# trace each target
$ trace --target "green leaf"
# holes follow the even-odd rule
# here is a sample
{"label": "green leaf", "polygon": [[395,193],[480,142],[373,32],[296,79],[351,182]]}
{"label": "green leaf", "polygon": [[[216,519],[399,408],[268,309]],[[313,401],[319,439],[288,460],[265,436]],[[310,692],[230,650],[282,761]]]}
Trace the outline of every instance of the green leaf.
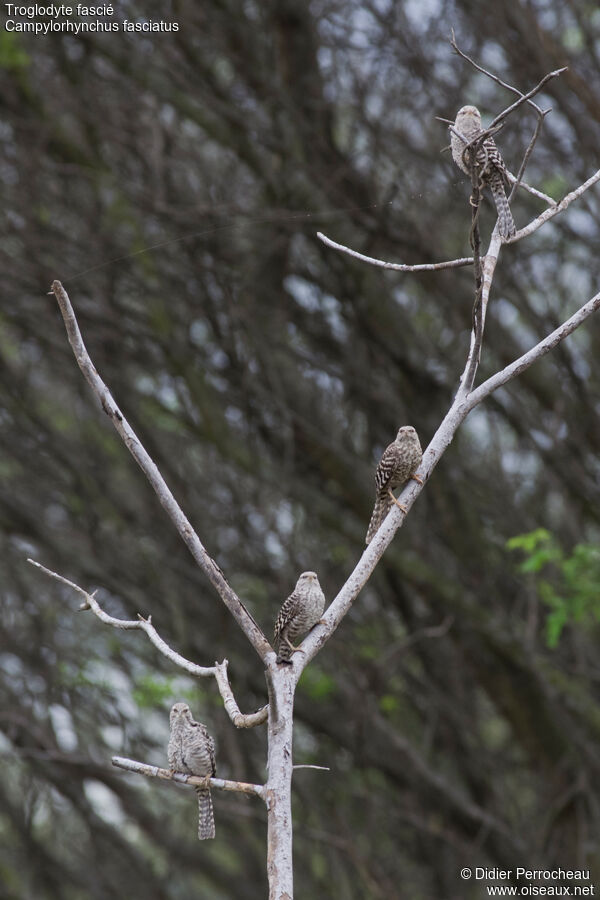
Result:
{"label": "green leaf", "polygon": [[533,552],[538,545],[553,541],[552,535],[545,528],[539,528],[531,532],[515,536],[509,539],[506,543],[507,548],[510,550],[520,549],[527,553]]}
{"label": "green leaf", "polygon": [[519,566],[519,570],[524,573],[529,573],[538,572],[547,565],[557,560],[556,554],[552,548],[539,550],[532,554]]}

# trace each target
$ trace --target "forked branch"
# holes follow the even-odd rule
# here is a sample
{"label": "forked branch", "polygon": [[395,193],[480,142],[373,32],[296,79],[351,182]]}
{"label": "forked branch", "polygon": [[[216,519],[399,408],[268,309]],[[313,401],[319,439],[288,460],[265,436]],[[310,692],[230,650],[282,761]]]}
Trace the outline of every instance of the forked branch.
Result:
{"label": "forked branch", "polygon": [[565,196],[562,200],[544,211],[527,225],[517,231],[511,238],[507,239],[506,243],[513,243],[535,232],[543,225],[562,212],[575,200],[600,180],[600,168],[585,182]]}
{"label": "forked branch", "polygon": [[[479,364],[486,316],[495,269],[503,242],[496,227],[492,233],[488,251],[482,259],[481,280],[476,279],[474,316],[469,352],[458,390],[451,406],[425,452],[418,474],[422,483],[410,480],[398,499],[405,510],[394,504],[376,535],[362,555],[357,565],[325,613],[322,622],[303,641],[301,658],[294,662],[295,678],[327,642],[346,614],[360,591],[368,580],[436,465],[451,442],[457,430],[471,410],[497,389],[516,377],[560,343],[600,307],[600,294],[594,296],[560,326],[531,349],[477,388],[473,387]],[[520,181],[538,135],[541,122],[549,110],[543,111],[531,99],[550,79],[562,74],[562,69],[549,73],[532,90],[525,94],[502,81],[476,64],[460,51],[453,38],[452,44],[460,55],[495,81],[518,95],[519,99],[493,120],[489,128],[493,128],[520,105],[527,103],[534,108],[538,117],[538,126],[527,150],[517,176],[510,176],[515,188],[524,186]],[[558,203],[533,189],[533,193],[550,204],[546,210],[504,243],[512,243],[532,233],[567,207],[600,179],[600,170]],[[374,265],[404,271],[415,271],[454,267],[476,263],[479,255],[475,239],[475,259],[456,260],[441,264],[408,267],[391,264],[365,256],[339,244],[319,233],[317,237],[329,246]]]}
{"label": "forked branch", "polygon": [[516,87],[505,82],[496,75],[483,67],[477,63],[463,51],[459,47],[456,41],[454,31],[452,29],[450,43],[456,53],[478,71],[483,74],[502,87],[518,96],[519,100],[501,113],[493,120],[492,125],[497,124],[522,103],[527,102],[535,111],[539,115],[545,115],[549,110],[543,111],[531,98],[537,94],[548,81],[566,71],[568,67],[564,67],[546,74],[538,84],[530,91],[524,94]]}
{"label": "forked branch", "polygon": [[[595,312],[600,308],[600,293],[592,298],[555,330],[531,349],[470,393],[457,396],[426,450],[418,473],[425,484],[454,437],[457,430],[472,409],[499,388],[515,378],[559,344]],[[300,659],[294,663],[296,678],[330,638],[349,610],[358,594],[370,577],[380,559],[404,521],[406,514],[394,505],[377,533],[362,555],[357,565],[325,613],[322,624],[315,627],[301,645],[303,652]],[[408,512],[425,485],[411,480],[398,499]]]}
{"label": "forked branch", "polygon": [[251,728],[263,723],[267,720],[268,707],[266,706],[251,714],[242,714],[236,702],[228,679],[227,670],[228,663],[226,659],[209,667],[200,666],[182,656],[170,647],[158,633],[152,623],[151,617],[145,618],[138,614],[138,620],[124,620],[110,615],[103,610],[93,594],[89,593],[75,583],[31,559],[27,561],[50,577],[68,586],[84,597],[79,610],[91,610],[104,623],[122,630],[143,630],[154,646],[166,657],[177,666],[198,677],[214,677],[216,681],[227,712],[234,725],[239,728]]}

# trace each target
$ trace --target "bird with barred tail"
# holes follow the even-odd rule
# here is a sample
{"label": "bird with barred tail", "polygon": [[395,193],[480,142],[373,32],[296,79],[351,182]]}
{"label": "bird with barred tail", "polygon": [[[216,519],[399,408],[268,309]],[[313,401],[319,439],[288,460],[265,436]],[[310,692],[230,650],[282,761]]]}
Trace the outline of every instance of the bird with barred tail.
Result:
{"label": "bird with barred tail", "polygon": [[275,643],[278,652],[277,663],[291,663],[291,655],[299,649],[292,643],[313,628],[320,621],[325,605],[325,597],[320,585],[316,573],[308,571],[301,574],[292,593],[282,605],[276,621],[274,633]]}
{"label": "bird with barred tail", "polygon": [[[169,766],[172,771],[199,776],[214,777],[216,773],[214,742],[203,723],[194,721],[189,706],[181,701],[173,705],[170,714],[170,735],[168,745],[168,758]],[[199,811],[198,836],[200,840],[215,838],[215,828],[211,794],[208,787],[196,786]]]}
{"label": "bird with barred tail", "polygon": [[[507,239],[516,233],[516,229],[504,187],[507,169],[493,137],[486,137],[477,147],[475,154],[475,163],[482,186],[489,186],[493,196],[498,215],[498,227],[501,238]],[[482,132],[481,115],[475,106],[464,106],[458,111],[451,136],[451,148],[454,162],[466,174],[471,175],[469,155],[466,149]]]}
{"label": "bird with barred tail", "polygon": [[399,430],[394,442],[389,445],[384,452],[375,472],[376,498],[374,507],[366,537],[366,545],[370,543],[394,503],[406,512],[405,508],[400,504],[393,494],[393,490],[412,478],[422,484],[421,478],[414,474],[422,459],[422,450],[416,430],[411,426],[403,426]]}

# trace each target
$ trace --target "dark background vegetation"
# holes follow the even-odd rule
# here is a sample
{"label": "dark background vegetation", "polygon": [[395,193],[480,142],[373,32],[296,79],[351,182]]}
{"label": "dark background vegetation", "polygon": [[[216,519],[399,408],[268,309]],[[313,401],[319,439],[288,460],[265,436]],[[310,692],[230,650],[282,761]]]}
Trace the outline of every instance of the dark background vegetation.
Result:
{"label": "dark background vegetation", "polygon": [[[402,423],[414,424],[426,446],[451,400],[468,346],[472,283],[470,269],[411,276],[378,271],[326,249],[314,236],[319,229],[369,255],[415,264],[468,254],[469,186],[444,153],[448,132],[433,116],[453,117],[459,105],[477,103],[488,121],[511,97],[453,55],[447,41],[452,26],[463,49],[525,90],[553,68],[570,65],[540,99],[552,108],[527,179],[557,198],[597,170],[600,139],[600,20],[596,3],[525,0],[444,3],[260,0],[118,3],[117,17],[178,20],[178,34],[22,37],[0,32],[0,142],[2,302],[0,312],[0,897],[44,900],[98,898],[259,898],[265,896],[265,813],[258,801],[216,794],[217,840],[198,845],[191,792],[119,773],[109,765],[113,752],[164,765],[169,706],[183,696],[216,737],[221,776],[261,781],[265,764],[265,730],[235,731],[210,680],[193,683],[162,658],[140,634],[120,634],[77,610],[79,599],[26,565],[28,554],[91,589],[115,615],[148,614],[173,647],[203,665],[228,656],[234,690],[244,712],[265,703],[265,682],[258,660],[190,557],[76,368],[49,285],[59,277],[70,292],[91,356],[215,558],[269,635],[278,607],[303,569],[315,569],[332,599],[360,555],[372,502],[374,461]],[[295,868],[298,898],[480,898],[483,887],[458,878],[463,865],[591,867],[600,884],[600,722],[598,626],[569,620],[552,648],[547,639],[548,606],[505,542],[515,535],[546,527],[567,557],[580,542],[595,546],[599,521],[598,322],[593,321],[467,419],[372,579],[330,644],[303,676],[296,705],[295,762],[329,765],[332,772],[300,771],[294,782]],[[597,189],[531,239],[503,251],[490,309],[481,376],[490,374],[533,344],[597,290],[598,195]],[[536,121],[523,107],[498,139],[514,171]],[[543,208],[523,192],[513,206],[518,226]],[[489,202],[481,214],[484,237],[494,222]],[[560,595],[559,574],[546,575]]]}

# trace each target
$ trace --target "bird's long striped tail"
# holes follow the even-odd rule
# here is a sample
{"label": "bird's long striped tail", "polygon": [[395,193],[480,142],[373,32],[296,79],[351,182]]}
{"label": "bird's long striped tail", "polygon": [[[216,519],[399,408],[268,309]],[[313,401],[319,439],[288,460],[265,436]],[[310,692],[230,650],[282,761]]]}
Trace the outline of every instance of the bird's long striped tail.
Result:
{"label": "bird's long striped tail", "polygon": [[365,543],[369,544],[388,513],[392,505],[392,501],[387,491],[377,496],[367,533]]}
{"label": "bird's long striped tail", "polygon": [[499,232],[502,238],[510,238],[516,231],[516,227],[512,215],[509,203],[505,191],[502,176],[498,173],[489,182],[496,206],[499,219]]}
{"label": "bird's long striped tail", "polygon": [[196,787],[198,802],[199,815],[198,828],[198,836],[199,840],[211,839],[215,837],[215,827],[213,810],[211,793],[209,789]]}

